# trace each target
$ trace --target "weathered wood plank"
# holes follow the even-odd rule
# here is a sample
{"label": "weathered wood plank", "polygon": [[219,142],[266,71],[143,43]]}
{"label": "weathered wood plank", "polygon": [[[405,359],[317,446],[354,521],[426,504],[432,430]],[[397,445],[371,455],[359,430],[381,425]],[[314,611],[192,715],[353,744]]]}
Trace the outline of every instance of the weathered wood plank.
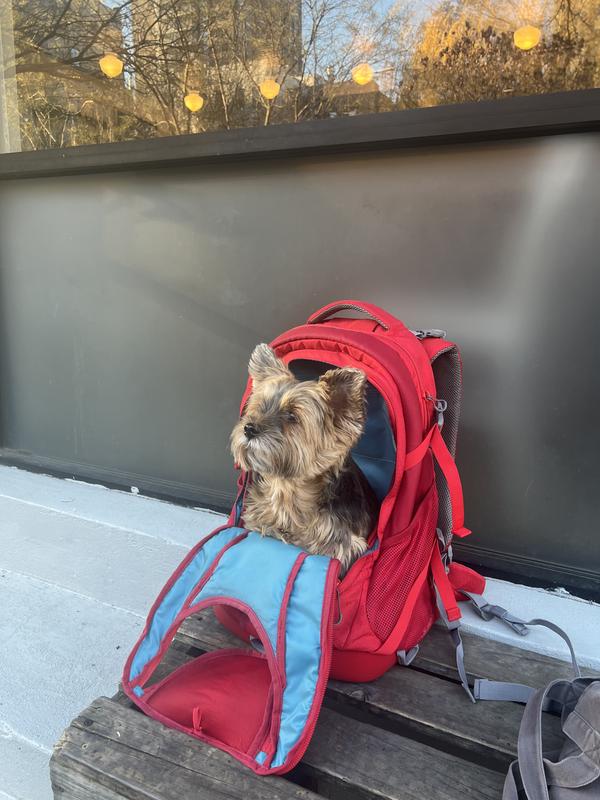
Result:
{"label": "weathered wood plank", "polygon": [[57,745],[51,760],[51,777],[56,796],[65,800],[113,800],[118,797],[133,800],[181,800],[187,798],[204,800],[319,800],[315,794],[279,777],[261,778],[225,753],[195,740],[181,732],[169,729],[144,715],[104,698],[99,698],[75,719]]}
{"label": "weathered wood plank", "polygon": [[[330,681],[325,701],[326,705],[340,712],[408,736],[499,770],[504,770],[515,756],[518,731],[523,711],[522,707],[511,703],[482,702],[475,705],[469,702],[461,687],[456,683],[417,670],[398,667],[391,670],[378,680],[368,684],[356,684]],[[239,641],[220,626],[208,611],[200,617],[188,620],[177,635],[182,647],[179,658],[185,656],[185,648],[191,648],[188,657],[205,650],[239,645]],[[559,721],[545,714],[544,733],[549,747],[558,746]],[[177,664],[176,656],[174,662],[164,664],[165,674]]]}
{"label": "weathered wood plank", "polygon": [[[499,642],[490,640],[467,633],[461,633],[464,645],[466,670],[470,682],[477,678],[524,683],[538,688],[557,678],[572,678],[571,662],[566,662]],[[413,663],[415,668],[458,681],[454,649],[450,638],[444,629],[434,626],[421,644],[419,652]],[[583,668],[582,673],[589,676],[600,677],[600,673]],[[565,645],[565,655],[569,653]]]}
{"label": "weathered wood plank", "polygon": [[330,791],[334,797],[350,798],[358,792],[359,797],[370,795],[395,800],[466,800],[471,797],[480,800],[498,800],[502,792],[503,778],[501,774],[440,751],[421,743],[361,722],[352,722],[346,717],[323,708],[313,738],[302,763],[327,779],[327,785],[337,786],[338,791]]}

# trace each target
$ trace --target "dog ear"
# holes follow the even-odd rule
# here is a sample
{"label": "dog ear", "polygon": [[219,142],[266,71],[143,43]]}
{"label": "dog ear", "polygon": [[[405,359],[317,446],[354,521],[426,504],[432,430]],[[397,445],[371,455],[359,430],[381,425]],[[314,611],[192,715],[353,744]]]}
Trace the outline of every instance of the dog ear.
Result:
{"label": "dog ear", "polygon": [[362,433],[366,412],[366,393],[367,381],[365,373],[358,369],[352,368],[341,368],[329,370],[320,377],[319,382],[326,390],[329,403],[333,411],[336,422],[339,426],[346,428],[349,434],[357,437]]}
{"label": "dog ear", "polygon": [[277,357],[271,347],[264,343],[257,345],[251,355],[249,362],[248,369],[250,377],[256,382],[269,379],[286,377],[287,378],[293,378],[292,373],[282,360]]}

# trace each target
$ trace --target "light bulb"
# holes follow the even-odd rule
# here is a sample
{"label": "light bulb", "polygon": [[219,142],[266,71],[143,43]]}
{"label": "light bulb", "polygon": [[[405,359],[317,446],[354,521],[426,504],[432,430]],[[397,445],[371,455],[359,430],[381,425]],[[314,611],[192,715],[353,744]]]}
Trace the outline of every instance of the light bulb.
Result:
{"label": "light bulb", "polygon": [[352,71],[352,80],[357,84],[362,86],[367,84],[373,80],[374,72],[371,66],[367,62],[357,65]]}
{"label": "light bulb", "polygon": [[269,78],[260,83],[259,88],[262,95],[268,100],[272,100],[277,97],[280,91],[281,87],[279,83],[271,78]]}
{"label": "light bulb", "polygon": [[541,30],[538,28],[530,25],[526,25],[515,30],[513,37],[515,46],[520,49],[527,51],[538,45],[541,39]]}
{"label": "light bulb", "polygon": [[201,110],[204,104],[204,98],[197,92],[190,92],[184,96],[184,104],[193,114]]}
{"label": "light bulb", "polygon": [[120,75],[123,70],[124,63],[115,53],[109,52],[99,59],[99,65],[102,72],[108,77],[112,79]]}

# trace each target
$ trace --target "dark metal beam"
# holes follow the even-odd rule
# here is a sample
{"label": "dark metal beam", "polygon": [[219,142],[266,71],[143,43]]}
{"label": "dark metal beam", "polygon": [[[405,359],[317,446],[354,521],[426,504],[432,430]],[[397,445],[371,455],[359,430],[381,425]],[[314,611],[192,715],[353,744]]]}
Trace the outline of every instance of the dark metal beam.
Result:
{"label": "dark metal beam", "polygon": [[234,130],[58,149],[52,149],[0,155],[0,179],[6,179],[112,171],[298,155],[385,149],[462,142],[471,142],[588,131],[600,129],[600,89],[586,90],[400,111]]}

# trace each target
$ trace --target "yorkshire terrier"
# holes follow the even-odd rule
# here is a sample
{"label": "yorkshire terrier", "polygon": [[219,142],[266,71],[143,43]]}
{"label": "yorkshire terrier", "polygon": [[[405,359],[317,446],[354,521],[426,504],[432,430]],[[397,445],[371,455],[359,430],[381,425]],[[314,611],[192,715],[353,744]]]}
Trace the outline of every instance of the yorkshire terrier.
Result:
{"label": "yorkshire terrier", "polygon": [[298,381],[287,366],[267,344],[260,344],[254,349],[249,362],[252,390],[242,415],[231,434],[231,450],[235,461],[252,476],[246,496],[243,516],[246,527],[295,545],[312,554],[321,554],[339,559],[344,572],[367,548],[367,539],[375,525],[377,509],[373,491],[349,454],[365,429],[367,376],[361,371],[353,368],[330,369],[317,380]]}

